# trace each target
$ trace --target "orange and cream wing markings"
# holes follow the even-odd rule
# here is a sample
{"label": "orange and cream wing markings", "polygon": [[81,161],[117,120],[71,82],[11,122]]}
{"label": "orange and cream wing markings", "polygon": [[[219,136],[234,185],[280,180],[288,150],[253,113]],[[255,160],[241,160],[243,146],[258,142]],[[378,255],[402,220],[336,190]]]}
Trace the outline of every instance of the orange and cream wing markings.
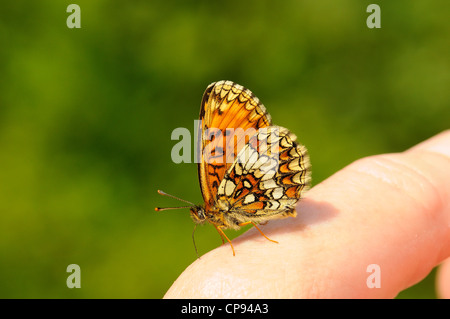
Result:
{"label": "orange and cream wing markings", "polygon": [[[232,164],[234,159],[246,142],[246,136],[240,136],[239,132],[244,131],[250,128],[256,129],[270,125],[271,121],[270,117],[265,108],[255,96],[247,89],[242,86],[229,81],[222,81],[210,84],[204,94],[202,100],[200,114],[201,126],[201,161],[198,166],[199,176],[202,192],[207,208],[215,204],[215,197],[218,187],[226,172]],[[237,132],[233,129],[239,129]]]}
{"label": "orange and cream wing markings", "polygon": [[219,187],[217,195],[219,207],[228,207],[229,223],[231,228],[236,228],[239,224],[249,221],[262,222],[278,217],[296,216],[294,207],[300,196],[301,192],[309,186],[310,180],[309,170],[310,166],[306,149],[295,142],[295,136],[283,127],[273,126],[260,130],[241,151],[236,160],[225,175]]}

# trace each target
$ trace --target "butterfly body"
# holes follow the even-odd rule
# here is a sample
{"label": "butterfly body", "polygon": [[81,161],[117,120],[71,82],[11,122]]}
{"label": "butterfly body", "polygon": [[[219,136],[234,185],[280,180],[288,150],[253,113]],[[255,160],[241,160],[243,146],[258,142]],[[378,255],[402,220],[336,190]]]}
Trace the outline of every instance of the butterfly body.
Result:
{"label": "butterfly body", "polygon": [[[251,91],[230,81],[221,81],[210,84],[204,94],[200,113],[202,138],[201,147],[202,160],[199,164],[200,183],[205,204],[200,210],[194,208],[190,211],[195,222],[209,222],[217,227],[239,229],[242,224],[266,222],[271,219],[296,216],[295,205],[302,192],[310,185],[310,167],[309,158],[305,147],[295,142],[296,137],[285,128],[272,125],[270,116],[259,100]],[[210,139],[207,133],[212,128],[219,131]],[[220,148],[221,152],[205,152],[205,150]]]}
{"label": "butterfly body", "polygon": [[253,93],[242,86],[230,81],[219,81],[209,85],[203,95],[200,112],[200,146],[199,153],[201,160],[198,165],[198,173],[204,204],[190,207],[190,213],[194,222],[200,224],[208,222],[214,225],[223,240],[224,236],[231,245],[231,242],[221,230],[226,229],[236,229],[251,223],[267,238],[256,225],[274,219],[296,216],[295,205],[310,184],[310,165],[308,153],[304,146],[296,142],[296,136],[287,129],[272,124],[272,120],[265,107]]}

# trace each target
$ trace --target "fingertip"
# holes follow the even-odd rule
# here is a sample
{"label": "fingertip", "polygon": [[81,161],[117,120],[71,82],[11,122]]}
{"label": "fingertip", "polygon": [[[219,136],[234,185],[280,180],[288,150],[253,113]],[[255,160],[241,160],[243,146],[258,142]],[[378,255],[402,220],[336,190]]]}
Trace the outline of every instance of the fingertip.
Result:
{"label": "fingertip", "polygon": [[409,151],[426,151],[435,153],[443,155],[450,158],[450,128],[420,143],[408,150]]}

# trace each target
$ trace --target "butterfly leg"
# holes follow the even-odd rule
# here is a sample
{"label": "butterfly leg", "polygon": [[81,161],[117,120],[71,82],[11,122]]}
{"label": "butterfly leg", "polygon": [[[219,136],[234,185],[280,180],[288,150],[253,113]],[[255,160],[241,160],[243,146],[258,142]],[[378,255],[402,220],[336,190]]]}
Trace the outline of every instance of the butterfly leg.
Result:
{"label": "butterfly leg", "polygon": [[241,226],[245,226],[249,224],[253,224],[253,225],[260,233],[260,234],[268,240],[275,243],[279,243],[278,242],[267,237],[255,223],[251,221],[247,221],[249,222],[245,222],[238,225]]}
{"label": "butterfly leg", "polygon": [[235,251],[233,246],[230,240],[225,234],[221,228],[223,227],[214,225],[216,229],[219,233],[222,239],[222,242],[225,243],[224,240],[224,238],[228,241],[231,247],[233,252],[233,256],[235,256]]}

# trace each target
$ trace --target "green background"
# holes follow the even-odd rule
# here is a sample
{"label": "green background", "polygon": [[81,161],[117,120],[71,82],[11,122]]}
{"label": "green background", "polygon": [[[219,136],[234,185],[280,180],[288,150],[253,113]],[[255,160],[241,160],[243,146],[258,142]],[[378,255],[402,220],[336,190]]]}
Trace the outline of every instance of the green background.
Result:
{"label": "green background", "polygon": [[[170,206],[180,204],[155,192],[160,189],[196,203],[202,203],[195,164],[174,164],[171,159],[171,131],[178,127],[186,127],[192,132],[203,92],[209,83],[224,79],[231,80],[250,88],[267,107],[275,123],[289,128],[310,151],[313,168],[313,183],[318,183],[356,159],[373,154],[402,151],[450,126],[450,46],[449,1],[377,1],[381,8],[381,29],[369,29],[366,25],[368,0],[293,1],[76,1],[81,8],[81,29],[69,29],[66,25],[68,1],[36,1],[2,1],[0,5],[0,298],[161,298],[178,275],[196,258],[191,239],[193,225],[187,210],[155,213],[154,206]],[[221,241],[214,227],[197,228],[196,241],[201,255],[219,245]],[[424,282],[402,293],[398,297],[434,298],[434,271]],[[68,289],[66,267],[73,263],[81,266],[81,289]],[[229,231],[232,238],[239,232]]]}

